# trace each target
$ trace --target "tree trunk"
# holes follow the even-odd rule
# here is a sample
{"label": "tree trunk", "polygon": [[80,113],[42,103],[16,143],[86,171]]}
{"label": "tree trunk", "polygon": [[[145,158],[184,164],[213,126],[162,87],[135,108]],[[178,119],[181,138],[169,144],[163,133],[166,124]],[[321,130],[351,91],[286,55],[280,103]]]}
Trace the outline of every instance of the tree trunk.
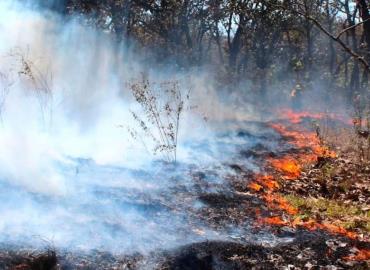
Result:
{"label": "tree trunk", "polygon": [[365,41],[367,46],[367,50],[369,50],[370,48],[370,15],[369,11],[368,6],[365,0],[357,0],[357,6],[360,12],[360,15],[362,19],[365,23],[363,25]]}
{"label": "tree trunk", "polygon": [[[365,57],[368,62],[370,59],[370,15],[369,11],[368,6],[365,0],[357,0],[357,6],[360,12],[360,15],[363,22],[364,20],[363,28],[364,38],[366,45],[366,53]],[[361,86],[361,93],[367,87],[368,83],[368,72],[366,69],[363,73],[363,76]]]}
{"label": "tree trunk", "polygon": [[[354,60],[354,64],[350,79],[350,83],[348,89],[348,98],[350,101],[354,97],[354,93],[359,90],[360,83],[359,68],[358,61]],[[351,13],[349,5],[349,0],[346,0],[345,5],[345,10],[347,15],[348,27],[352,27],[355,25],[356,11],[352,14]],[[352,28],[348,33],[351,39],[352,50],[357,53],[358,53],[358,42],[356,34],[356,29]]]}

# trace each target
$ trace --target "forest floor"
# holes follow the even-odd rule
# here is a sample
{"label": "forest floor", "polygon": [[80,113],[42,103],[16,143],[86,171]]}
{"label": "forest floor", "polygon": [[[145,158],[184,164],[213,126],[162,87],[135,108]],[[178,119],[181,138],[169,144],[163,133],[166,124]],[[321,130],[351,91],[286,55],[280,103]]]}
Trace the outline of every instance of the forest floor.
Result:
{"label": "forest floor", "polygon": [[[136,253],[129,255],[116,256],[105,252],[95,251],[86,255],[51,251],[35,253],[30,253],[26,251],[7,249],[0,250],[0,269],[35,270],[44,269],[369,269],[370,255],[370,161],[367,157],[367,138],[358,137],[349,124],[336,120],[329,124],[318,114],[283,111],[281,118],[264,124],[266,128],[272,128],[280,137],[276,140],[280,144],[279,151],[271,151],[266,145],[258,144],[246,151],[240,149],[240,156],[246,159],[252,158],[256,164],[263,164],[264,171],[258,174],[238,164],[227,164],[236,174],[226,178],[232,189],[232,193],[207,194],[198,194],[201,201],[208,206],[194,213],[200,221],[206,223],[216,231],[220,231],[231,223],[237,227],[245,227],[245,218],[251,219],[248,231],[257,235],[265,230],[271,232],[276,236],[278,244],[259,244],[243,239],[233,239],[222,241],[208,241],[190,244],[171,250],[159,250],[146,255]],[[208,185],[203,172],[193,172],[194,183],[200,186]],[[240,132],[238,136],[251,136],[245,132]]]}
{"label": "forest floor", "polygon": [[[350,141],[350,134],[343,132],[331,147],[334,149],[338,156],[333,158],[320,159],[317,163],[307,167],[304,170],[296,181],[284,181],[282,185],[281,194],[287,201],[300,211],[294,216],[307,219],[311,218],[339,226],[355,232],[363,239],[368,241],[370,232],[370,161],[360,157],[359,151],[355,144],[355,142],[361,139],[352,137]],[[349,141],[353,142],[348,144]]]}

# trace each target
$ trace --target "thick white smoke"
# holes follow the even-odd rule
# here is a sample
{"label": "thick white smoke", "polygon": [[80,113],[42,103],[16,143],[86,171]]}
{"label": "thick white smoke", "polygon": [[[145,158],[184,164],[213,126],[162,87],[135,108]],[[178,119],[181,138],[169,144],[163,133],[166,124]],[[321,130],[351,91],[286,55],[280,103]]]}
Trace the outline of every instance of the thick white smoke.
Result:
{"label": "thick white smoke", "polygon": [[[75,22],[65,22],[51,14],[32,11],[23,8],[20,3],[2,1],[0,7],[0,37],[2,41],[0,48],[0,70],[4,76],[1,82],[1,92],[10,84],[7,95],[4,94],[4,104],[2,108],[2,125],[0,135],[0,152],[1,172],[4,177],[23,185],[33,191],[53,192],[61,194],[66,193],[65,180],[59,175],[54,173],[55,162],[63,160],[66,156],[90,158],[99,163],[110,163],[129,162],[133,164],[140,160],[135,157],[135,151],[129,153],[128,134],[118,125],[128,125],[131,120],[128,109],[128,102],[121,98],[125,80],[138,75],[134,61],[128,61],[114,49],[114,46],[104,34],[96,32]],[[31,65],[36,86],[28,74],[21,74],[25,71],[23,61]],[[50,94],[43,93],[45,87],[50,89]]]}
{"label": "thick white smoke", "polygon": [[[153,80],[170,79],[178,74],[151,70],[137,56],[126,53],[106,34],[82,25],[75,20],[66,20],[51,13],[27,9],[22,1],[0,1],[0,116],[0,242],[35,244],[37,239],[46,239],[59,248],[91,249],[99,248],[120,252],[140,250],[145,251],[158,247],[170,247],[204,238],[208,239],[221,237],[186,213],[203,205],[194,198],[194,187],[187,168],[188,164],[201,168],[230,161],[230,156],[241,144],[245,147],[254,143],[243,138],[236,139],[226,136],[219,138],[217,144],[209,122],[203,120],[203,116],[226,119],[246,120],[245,110],[238,113],[237,108],[230,106],[228,110],[222,107],[207,77],[199,74],[192,79],[192,98],[198,109],[185,115],[181,122],[179,148],[179,163],[177,168],[155,162],[156,157],[147,152],[143,147],[132,139],[126,127],[136,125],[129,110],[137,107],[126,85],[128,81],[139,76],[145,70]],[[217,191],[217,185],[222,184],[222,171],[218,175],[207,179],[209,188]]]}

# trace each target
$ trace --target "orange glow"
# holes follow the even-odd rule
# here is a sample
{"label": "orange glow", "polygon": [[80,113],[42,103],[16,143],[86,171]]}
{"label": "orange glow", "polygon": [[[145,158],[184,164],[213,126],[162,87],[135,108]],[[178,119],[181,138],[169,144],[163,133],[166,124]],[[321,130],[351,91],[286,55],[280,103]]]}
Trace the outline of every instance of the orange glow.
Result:
{"label": "orange glow", "polygon": [[257,175],[256,177],[256,181],[266,188],[271,191],[271,190],[275,190],[280,188],[279,184],[275,181],[273,176],[269,175]]}
{"label": "orange glow", "polygon": [[303,221],[299,218],[297,218],[290,224],[294,227],[303,227],[311,231],[319,229],[328,231],[329,232],[334,234],[338,234],[346,236],[349,238],[354,239],[357,237],[357,233],[351,232],[342,227],[335,225],[327,223],[325,223],[321,224],[312,219],[310,219],[307,221]]}
{"label": "orange glow", "polygon": [[[289,226],[295,228],[299,227],[307,229],[311,231],[317,230],[319,229],[327,231],[333,234],[339,234],[347,237],[351,239],[355,239],[359,236],[356,233],[348,231],[345,229],[341,227],[335,225],[329,224],[321,224],[312,219],[306,220],[308,221],[303,221],[298,217],[293,220],[289,220],[285,221],[283,220],[278,216],[273,216],[275,217],[262,218],[260,219],[260,223],[278,226]],[[364,256],[364,254],[362,251],[361,255],[359,254],[358,256]],[[368,251],[364,250],[367,252],[370,252]],[[367,254],[368,257],[368,253]]]}
{"label": "orange glow", "polygon": [[318,120],[327,118],[328,119],[334,119],[340,121],[345,124],[347,125],[351,125],[353,121],[352,119],[345,115],[337,113],[317,112],[318,113],[303,111],[298,112],[291,110],[293,109],[282,109],[278,111],[280,115],[282,118],[287,120],[291,123],[293,124],[297,124],[301,123],[304,119],[305,118],[309,118]]}
{"label": "orange glow", "polygon": [[300,112],[294,112],[293,110],[289,109],[282,109],[281,111],[280,109],[280,114],[286,119],[287,119],[293,124],[297,124],[301,123],[304,118],[320,119],[324,118],[325,115],[321,113]]}
{"label": "orange glow", "polygon": [[249,188],[255,190],[255,191],[259,191],[264,188],[260,185],[256,183],[250,183],[248,186]]}
{"label": "orange glow", "polygon": [[370,250],[366,249],[360,249],[357,253],[356,255],[353,255],[342,258],[346,260],[357,261],[361,261],[370,260]]}
{"label": "orange glow", "polygon": [[280,218],[281,217],[276,216],[274,217],[269,217],[261,219],[261,222],[265,224],[274,225],[288,225],[288,222],[285,221]]}
{"label": "orange glow", "polygon": [[298,210],[294,207],[289,204],[284,198],[278,195],[274,194],[266,194],[264,197],[265,200],[270,208],[283,210],[284,211],[291,215],[294,215],[298,213]]}
{"label": "orange glow", "polygon": [[[273,167],[274,171],[281,174],[283,179],[293,180],[299,178],[303,166],[317,162],[318,157],[326,157],[337,158],[336,152],[331,151],[325,146],[321,142],[316,133],[305,130],[297,126],[304,118],[321,119],[327,115],[316,113],[302,112],[296,113],[291,110],[281,110],[282,116],[292,125],[288,126],[276,123],[270,123],[270,127],[287,139],[299,151],[288,156],[284,156],[280,158],[270,158],[267,162]],[[255,174],[255,182],[251,183],[248,187],[254,190],[263,192],[263,198],[270,210],[274,209],[283,211],[290,215],[295,215],[299,213],[298,209],[289,204],[289,202],[279,195],[274,193],[280,186],[273,175],[261,175]],[[298,217],[294,219],[292,218],[285,220],[278,216],[262,218],[257,219],[262,223],[279,226],[303,227],[309,230],[325,230],[334,234],[339,234],[354,239],[358,237],[356,233],[348,231],[344,228],[332,224],[324,223],[322,224],[313,219],[303,220]],[[362,251],[352,258],[368,258],[369,254],[368,251]],[[256,212],[257,217],[261,215],[260,211]],[[338,117],[334,117],[332,114],[331,117],[343,121]]]}
{"label": "orange glow", "polygon": [[270,162],[274,168],[283,173],[285,178],[288,179],[295,179],[299,177],[301,172],[301,168],[299,164],[295,160],[288,157],[285,157],[281,159],[271,159]]}
{"label": "orange glow", "polygon": [[316,134],[317,133],[305,131],[296,131],[288,130],[288,128],[283,125],[279,124],[270,124],[270,128],[271,127],[283,136],[291,139],[291,143],[299,148],[305,149],[305,148],[309,149],[313,152],[313,156],[308,154],[305,159],[313,163],[317,158],[317,156],[331,157],[333,158],[337,157],[336,153],[330,150],[326,147],[322,145],[319,139]]}
{"label": "orange glow", "polygon": [[326,223],[322,224],[322,229],[325,229],[330,232],[333,233],[344,235],[348,237],[348,238],[355,239],[357,236],[357,234],[353,232],[351,232],[342,227]]}

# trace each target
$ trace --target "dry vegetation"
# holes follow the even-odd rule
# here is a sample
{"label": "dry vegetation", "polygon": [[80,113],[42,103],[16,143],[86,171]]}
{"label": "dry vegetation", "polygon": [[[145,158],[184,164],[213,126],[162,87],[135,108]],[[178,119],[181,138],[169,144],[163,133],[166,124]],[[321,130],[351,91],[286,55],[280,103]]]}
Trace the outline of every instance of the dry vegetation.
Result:
{"label": "dry vegetation", "polygon": [[336,127],[325,121],[318,124],[320,127],[318,135],[321,141],[327,145],[336,152],[337,156],[336,158],[319,159],[317,163],[310,166],[304,170],[298,180],[293,182],[284,182],[284,187],[283,191],[284,197],[300,212],[295,216],[305,219],[313,218],[317,220],[324,221],[355,231],[362,235],[365,239],[369,239],[370,231],[370,141],[368,125],[369,120],[365,109],[363,113],[357,115],[353,122],[353,127],[347,126],[342,126]]}
{"label": "dry vegetation", "polygon": [[159,83],[151,81],[143,74],[141,80],[132,81],[129,86],[136,101],[141,106],[141,111],[137,112],[131,111],[133,117],[139,127],[139,130],[132,127],[128,127],[130,133],[133,138],[140,141],[148,151],[146,140],[151,139],[154,144],[154,148],[150,152],[156,154],[160,153],[167,162],[176,162],[177,158],[177,149],[179,130],[183,112],[186,107],[189,100],[190,88],[185,91],[180,87],[180,81],[176,80],[163,81]]}
{"label": "dry vegetation", "polygon": [[[212,267],[212,258],[235,268],[295,269],[293,263],[302,268],[338,269],[334,264],[351,270],[351,265],[344,259],[344,255],[352,254],[354,260],[363,261],[369,258],[368,244],[370,232],[370,131],[369,86],[370,16],[368,6],[364,0],[352,1],[345,0],[321,1],[300,0],[212,1],[76,1],[58,5],[57,9],[63,14],[85,15],[86,22],[114,35],[120,43],[124,40],[128,47],[134,42],[153,60],[165,65],[174,61],[179,68],[210,67],[220,89],[226,89],[243,93],[246,80],[264,106],[269,106],[268,99],[273,100],[295,86],[291,94],[295,109],[302,109],[304,94],[312,92],[318,87],[324,89],[316,99],[333,99],[338,94],[351,106],[353,113],[353,125],[334,125],[329,121],[318,121],[315,125],[316,136],[305,137],[299,132],[290,130],[280,123],[275,123],[275,132],[280,130],[283,140],[293,142],[294,147],[282,153],[266,152],[264,144],[252,154],[253,159],[267,168],[269,175],[258,176],[238,166],[234,166],[238,172],[238,188],[233,196],[208,197],[202,201],[212,207],[207,207],[199,218],[209,219],[216,227],[221,219],[236,224],[255,211],[256,221],[266,221],[287,228],[295,220],[299,220],[301,227],[295,226],[293,232],[286,228],[281,229],[298,237],[295,243],[271,248],[230,244],[208,243],[190,247],[185,261],[177,261],[179,256],[167,262],[167,268],[183,267],[185,262],[189,263],[189,268],[197,266]],[[128,127],[130,134],[151,153],[160,154],[166,162],[176,162],[179,131],[183,114],[189,100],[189,89],[183,91],[178,80],[153,82],[143,75],[140,79],[130,82],[129,87],[140,109],[131,112],[136,126]],[[51,73],[43,73],[23,52],[15,51],[11,56],[16,58],[20,66],[19,77],[25,78],[38,98],[43,111],[51,109],[49,102],[52,98]],[[56,262],[55,253],[49,253],[44,256],[23,258],[8,265],[17,265],[17,269],[52,269]],[[1,86],[0,115],[12,82],[7,76],[0,73]],[[334,229],[344,228],[350,230],[339,236],[333,236],[325,229],[334,228],[323,224],[335,225]],[[312,141],[320,143],[320,151],[312,153]],[[363,245],[363,251],[359,252],[350,247],[354,243]],[[368,269],[366,262],[358,262],[358,269]],[[44,257],[51,258],[52,265],[44,265]],[[308,226],[324,231],[311,233]],[[358,236],[357,240],[350,238],[352,231]],[[313,156],[317,157],[316,162],[306,161]],[[286,102],[290,94],[281,99]],[[326,154],[333,151],[336,156]],[[254,177],[256,182],[249,183]]]}
{"label": "dry vegetation", "polygon": [[27,86],[27,90],[29,90],[32,94],[36,95],[42,114],[44,124],[50,125],[52,121],[53,99],[53,93],[52,89],[53,77],[52,72],[48,68],[44,69],[39,68],[40,64],[32,60],[28,55],[28,50],[24,50],[20,48],[16,48],[9,53],[9,57],[14,58],[18,66],[17,69],[17,74],[20,80],[23,79]]}

